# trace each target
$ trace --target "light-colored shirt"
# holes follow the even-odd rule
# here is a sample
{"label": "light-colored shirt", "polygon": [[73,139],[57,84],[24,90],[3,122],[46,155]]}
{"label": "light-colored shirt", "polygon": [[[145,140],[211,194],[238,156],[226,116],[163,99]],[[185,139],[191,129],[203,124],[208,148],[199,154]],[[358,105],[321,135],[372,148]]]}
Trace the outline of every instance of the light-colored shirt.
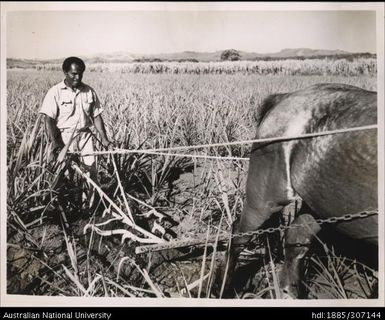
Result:
{"label": "light-colored shirt", "polygon": [[44,99],[42,106],[39,112],[48,116],[56,120],[57,127],[62,130],[69,129],[73,130],[76,126],[78,130],[87,128],[93,125],[93,118],[101,114],[103,110],[100,105],[100,102],[94,90],[82,82],[74,92],[70,87],[69,89],[63,81],[49,89]]}

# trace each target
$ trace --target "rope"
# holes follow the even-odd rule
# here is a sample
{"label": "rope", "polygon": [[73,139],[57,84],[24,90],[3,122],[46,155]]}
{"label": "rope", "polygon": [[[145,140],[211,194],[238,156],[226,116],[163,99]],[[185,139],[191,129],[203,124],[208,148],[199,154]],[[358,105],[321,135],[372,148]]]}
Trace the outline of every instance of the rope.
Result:
{"label": "rope", "polygon": [[[249,161],[249,158],[237,157],[228,157],[218,156],[198,155],[184,154],[174,153],[170,153],[158,152],[154,151],[140,150],[141,153],[146,154],[162,155],[166,156],[179,157],[201,158],[206,159],[215,159],[228,160],[232,160]],[[123,150],[125,149],[121,149],[119,150]]]}
{"label": "rope", "polygon": [[[270,142],[284,141],[301,139],[310,138],[328,135],[339,134],[343,133],[367,130],[377,129],[379,127],[376,125],[366,125],[368,126],[363,126],[333,130],[326,131],[313,133],[307,133],[298,135],[256,139],[232,142],[222,143],[207,144],[188,146],[171,147],[167,148],[151,149],[144,150],[138,149],[119,149],[103,151],[98,151],[91,153],[80,155],[83,156],[113,154],[147,153],[150,154],[161,154],[170,156],[197,157],[218,159],[237,160],[248,160],[247,158],[225,157],[214,157],[203,155],[189,155],[183,154],[161,153],[159,152],[168,151],[177,151],[224,146],[239,145],[255,143]],[[79,152],[72,152],[75,153],[81,153]]]}

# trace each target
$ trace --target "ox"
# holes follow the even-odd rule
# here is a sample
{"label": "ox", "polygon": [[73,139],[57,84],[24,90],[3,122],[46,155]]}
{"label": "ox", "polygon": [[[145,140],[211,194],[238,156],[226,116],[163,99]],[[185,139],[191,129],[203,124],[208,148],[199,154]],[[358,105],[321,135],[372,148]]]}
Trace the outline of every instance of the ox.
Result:
{"label": "ox", "polygon": [[[315,222],[312,214],[320,218],[336,217],[360,212],[377,210],[377,130],[364,130],[295,140],[261,143],[255,143],[252,148],[246,188],[246,199],[242,213],[233,226],[233,233],[241,233],[256,230],[273,214],[280,211],[299,197],[311,210],[311,214],[300,215],[293,223],[304,226],[286,230],[285,262],[280,277],[280,284],[282,292],[291,297],[297,297],[300,278],[298,274],[300,260],[305,254],[312,239],[320,229],[319,225],[307,223]],[[275,137],[290,136],[377,124],[377,93],[348,85],[338,84],[318,84],[292,93],[272,95],[266,99],[257,113],[257,139]],[[378,242],[378,227],[377,214],[365,218],[336,223],[334,228],[351,237],[373,243]],[[232,288],[231,281],[236,262],[241,250],[241,246],[251,238],[234,238],[228,250],[225,277],[225,292]]]}

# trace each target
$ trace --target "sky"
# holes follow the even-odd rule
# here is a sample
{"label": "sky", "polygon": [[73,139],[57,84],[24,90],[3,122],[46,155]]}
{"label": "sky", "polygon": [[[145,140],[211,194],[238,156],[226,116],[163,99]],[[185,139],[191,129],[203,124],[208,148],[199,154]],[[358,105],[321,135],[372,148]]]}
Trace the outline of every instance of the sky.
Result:
{"label": "sky", "polygon": [[212,52],[231,48],[245,51],[261,53],[274,53],[286,48],[336,49],[352,52],[376,52],[376,11],[242,11],[203,11],[199,10],[181,11],[170,10],[142,11],[123,10],[119,11],[35,11],[6,12],[6,48],[8,58],[43,59],[60,58],[71,55],[89,56],[103,53],[126,52],[138,54],[151,54],[189,51]]}

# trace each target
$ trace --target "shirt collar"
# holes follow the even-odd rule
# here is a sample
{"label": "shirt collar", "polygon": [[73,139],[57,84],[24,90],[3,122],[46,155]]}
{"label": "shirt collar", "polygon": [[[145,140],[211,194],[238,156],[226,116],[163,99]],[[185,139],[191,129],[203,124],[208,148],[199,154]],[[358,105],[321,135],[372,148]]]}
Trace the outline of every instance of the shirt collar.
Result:
{"label": "shirt collar", "polygon": [[[60,89],[67,89],[67,88],[69,89],[66,85],[63,79],[59,84],[58,83]],[[81,82],[78,87],[76,91],[80,91],[82,90],[84,86],[83,82]]]}
{"label": "shirt collar", "polygon": [[67,87],[64,81],[65,80],[62,81],[58,84],[60,89],[66,89]]}

